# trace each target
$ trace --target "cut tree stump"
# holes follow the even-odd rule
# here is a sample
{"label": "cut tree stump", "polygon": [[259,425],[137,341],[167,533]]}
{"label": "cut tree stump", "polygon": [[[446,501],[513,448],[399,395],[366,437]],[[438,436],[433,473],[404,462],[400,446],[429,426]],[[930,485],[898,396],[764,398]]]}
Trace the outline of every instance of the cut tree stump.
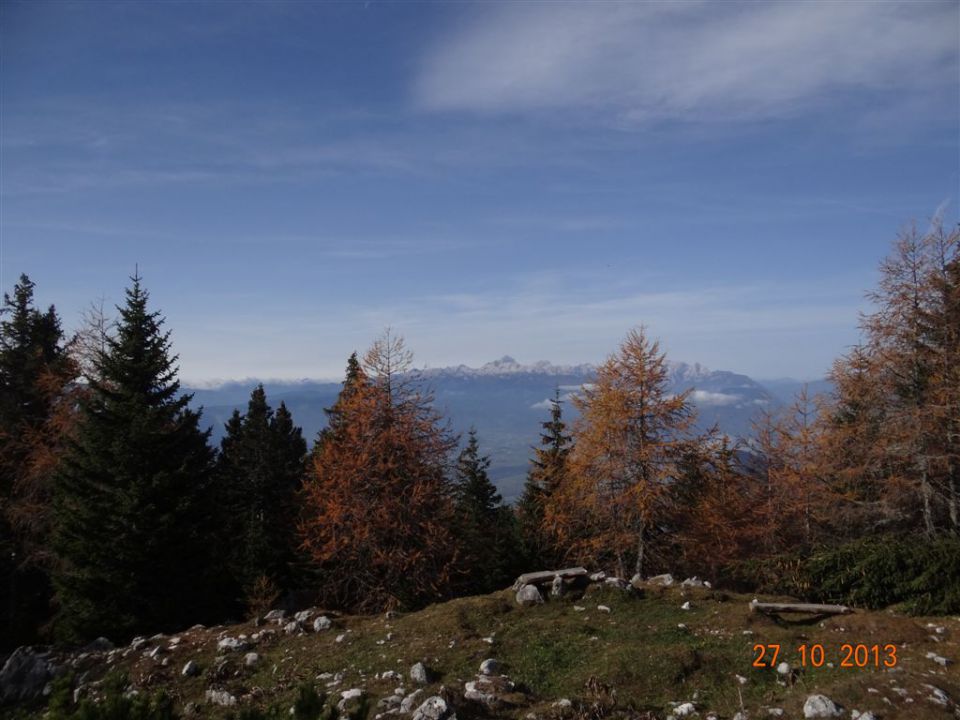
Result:
{"label": "cut tree stump", "polygon": [[514,584],[515,589],[527,584],[537,584],[552,581],[554,577],[559,576],[565,579],[575,578],[588,575],[587,569],[580,567],[576,567],[557,570],[542,571],[524,574],[518,577]]}
{"label": "cut tree stump", "polygon": [[855,612],[851,608],[841,605],[819,604],[791,603],[761,603],[754,600],[749,603],[750,612],[775,613],[796,613],[819,614],[849,614]]}

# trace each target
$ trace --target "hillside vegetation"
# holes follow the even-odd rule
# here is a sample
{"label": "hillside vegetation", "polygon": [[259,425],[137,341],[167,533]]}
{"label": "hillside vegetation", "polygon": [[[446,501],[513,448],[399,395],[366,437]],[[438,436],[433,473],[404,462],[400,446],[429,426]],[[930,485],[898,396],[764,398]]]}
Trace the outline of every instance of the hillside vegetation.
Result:
{"label": "hillside vegetation", "polygon": [[[58,658],[71,670],[76,693],[60,679],[61,708],[52,717],[102,717],[78,714],[73,700],[104,695],[104,677],[126,675],[130,690],[143,696],[163,692],[173,701],[171,716],[225,718],[232,717],[289,717],[307,685],[326,697],[328,708],[339,702],[344,691],[362,689],[372,718],[386,712],[382,699],[421,691],[406,713],[396,710],[392,714],[409,718],[428,697],[441,696],[458,718],[592,717],[663,718],[689,710],[683,704],[692,703],[698,718],[730,718],[745,710],[751,718],[773,717],[776,708],[787,718],[804,718],[803,705],[812,694],[823,694],[836,703],[848,719],[854,710],[888,720],[960,717],[955,700],[960,697],[960,673],[952,662],[960,653],[960,618],[908,618],[893,611],[863,612],[806,622],[778,620],[748,611],[749,596],[724,593],[705,587],[662,587],[647,582],[642,590],[626,592],[611,585],[589,585],[585,594],[573,593],[528,607],[519,606],[512,590],[436,604],[416,613],[349,616],[313,610],[301,623],[287,624],[292,618],[209,628],[196,627],[175,636],[158,636],[107,652],[88,652]],[[489,704],[464,699],[465,682],[475,681],[482,661],[494,657],[516,687]],[[839,668],[843,644],[896,645],[895,667]],[[791,671],[753,667],[755,644],[779,644]],[[826,662],[822,667],[801,667],[798,646],[822,644]],[[429,675],[425,686],[418,685],[408,674],[415,663],[423,663]],[[312,625],[321,614],[332,619],[331,627],[315,632]],[[42,707],[19,711],[22,717],[42,717]],[[182,670],[192,660],[198,672],[186,678]],[[319,717],[304,713],[302,701],[296,717]],[[231,637],[243,644],[230,651]]]}

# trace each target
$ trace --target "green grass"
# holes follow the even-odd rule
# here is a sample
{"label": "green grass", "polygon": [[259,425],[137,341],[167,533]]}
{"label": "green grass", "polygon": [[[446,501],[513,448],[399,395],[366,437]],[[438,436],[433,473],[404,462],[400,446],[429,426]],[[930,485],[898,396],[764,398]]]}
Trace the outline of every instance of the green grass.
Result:
{"label": "green grass", "polygon": [[[672,702],[696,699],[698,706],[730,718],[742,705],[757,712],[767,707],[783,707],[788,716],[800,716],[803,701],[811,692],[822,692],[851,708],[879,712],[886,720],[947,718],[953,715],[925,701],[924,683],[931,683],[960,700],[960,679],[956,664],[944,670],[924,657],[930,649],[960,662],[960,620],[939,617],[935,622],[948,628],[938,644],[932,641],[924,620],[877,612],[827,619],[821,624],[781,624],[748,612],[749,596],[729,595],[704,589],[652,588],[639,597],[602,587],[581,598],[568,597],[531,608],[517,607],[510,591],[452,601],[389,620],[382,616],[337,618],[333,630],[299,637],[279,633],[256,647],[261,662],[256,669],[243,668],[242,653],[232,658],[220,679],[213,681],[217,629],[184,635],[184,649],[173,652],[166,668],[135,653],[120,663],[132,682],[146,692],[166,692],[180,710],[189,702],[197,703],[204,717],[228,717],[229,711],[203,704],[204,690],[213,685],[241,697],[241,708],[254,708],[270,717],[285,717],[305,683],[328,695],[327,708],[339,698],[339,690],[364,686],[373,705],[399,685],[414,689],[406,674],[413,663],[423,661],[437,677],[422,697],[438,692],[441,686],[460,692],[486,657],[496,657],[528,698],[527,704],[496,716],[521,718],[532,711],[545,717],[552,702],[562,697],[587,703],[593,699],[588,683],[613,687],[619,706],[650,710],[650,717],[664,716]],[[842,642],[899,643],[901,660],[896,674],[874,669],[806,668],[791,688],[778,684],[775,670],[752,668],[754,643],[781,643],[785,660],[797,665],[796,647],[803,643],[822,643],[834,660]],[[201,677],[184,679],[179,668],[192,657],[205,669]],[[331,690],[315,678],[322,672],[345,673],[344,682]],[[916,699],[909,705],[889,690],[893,680]],[[405,680],[374,680],[375,673],[396,669]],[[258,631],[249,624],[227,629],[233,635]],[[458,708],[458,717],[469,718],[475,708]],[[610,607],[610,614],[596,610],[600,604]],[[680,609],[684,601],[691,602],[691,610]],[[735,676],[748,678],[742,686]],[[881,691],[869,695],[867,686]],[[884,694],[894,705],[881,702]]]}

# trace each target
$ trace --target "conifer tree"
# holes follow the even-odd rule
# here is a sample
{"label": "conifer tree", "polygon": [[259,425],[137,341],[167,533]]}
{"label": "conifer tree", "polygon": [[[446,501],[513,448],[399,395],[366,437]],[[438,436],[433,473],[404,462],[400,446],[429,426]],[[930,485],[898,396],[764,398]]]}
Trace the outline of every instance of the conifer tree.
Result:
{"label": "conifer tree", "polygon": [[328,438],[339,431],[343,422],[344,407],[348,404],[353,394],[365,381],[364,371],[354,351],[348,358],[344,381],[337,399],[330,408],[323,409],[327,417],[327,426],[319,431],[312,453],[314,456],[318,453],[321,445]]}
{"label": "conifer tree", "polygon": [[270,586],[278,593],[292,586],[291,565],[294,560],[294,526],[291,521],[296,509],[296,496],[302,481],[306,445],[299,427],[294,426],[290,413],[282,401],[276,413],[268,405],[263,385],[253,390],[245,415],[236,410],[227,424],[217,464],[217,476],[221,491],[225,513],[223,524],[228,542],[224,552],[237,592],[247,598],[249,607],[255,587],[261,592]]}
{"label": "conifer tree", "polygon": [[468,594],[487,593],[504,587],[510,583],[510,572],[514,567],[518,548],[515,543],[514,520],[511,512],[503,505],[502,498],[488,476],[489,458],[480,454],[476,430],[472,428],[469,432],[467,444],[458,456],[455,470],[456,528],[462,550],[459,566],[464,569],[463,590]]}
{"label": "conifer tree", "polygon": [[552,495],[547,506],[546,523],[555,534],[558,545],[567,549],[573,559],[598,565],[613,564],[619,575],[643,574],[661,518],[667,513],[670,485],[680,473],[680,463],[689,446],[688,432],[694,423],[694,411],[687,399],[689,393],[673,394],[668,391],[669,369],[657,342],[648,339],[643,328],[630,331],[618,350],[598,368],[595,384],[573,401],[582,414],[576,425],[568,479]]}
{"label": "conifer tree", "polygon": [[204,617],[213,593],[207,586],[208,494],[213,454],[207,443],[209,433],[198,429],[199,414],[187,408],[191,396],[180,394],[175,357],[170,355],[170,333],[162,331],[163,317],[148,310],[148,294],[135,274],[120,313],[115,336],[107,338],[105,351],[95,361],[95,377],[88,378],[89,389],[80,405],[79,427],[58,475],[55,497],[54,546],[58,559],[54,580],[58,605],[57,632],[64,639],[78,640],[104,634],[119,642],[137,631],[155,631],[186,626]]}
{"label": "conifer tree", "polygon": [[562,561],[562,553],[552,546],[551,536],[544,526],[544,509],[552,494],[564,481],[567,471],[567,461],[570,451],[571,436],[566,433],[566,425],[562,419],[562,404],[557,387],[550,409],[550,419],[541,423],[540,447],[534,448],[534,456],[517,509],[519,528],[525,562],[531,567],[551,567]]}
{"label": "conifer tree", "polygon": [[449,581],[455,558],[456,543],[452,532],[453,496],[447,473],[448,455],[455,444],[440,416],[432,409],[431,398],[410,370],[412,359],[401,338],[388,333],[375,342],[363,358],[363,379],[342,399],[333,432],[328,434],[312,457],[302,497],[301,547],[323,575],[320,591],[322,603],[365,610],[415,606],[449,595]]}
{"label": "conifer tree", "polygon": [[22,274],[12,297],[5,293],[0,322],[0,612],[3,616],[0,648],[34,640],[38,625],[47,619],[51,592],[49,580],[49,529],[52,480],[59,455],[74,418],[70,396],[75,393],[72,383],[78,371],[64,342],[59,319],[53,306],[41,313],[33,304],[34,282]]}

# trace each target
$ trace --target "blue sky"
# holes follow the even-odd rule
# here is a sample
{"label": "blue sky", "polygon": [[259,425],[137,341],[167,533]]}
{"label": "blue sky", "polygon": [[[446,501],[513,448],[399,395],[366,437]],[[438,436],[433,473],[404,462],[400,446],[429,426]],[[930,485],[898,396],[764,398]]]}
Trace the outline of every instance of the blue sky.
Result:
{"label": "blue sky", "polygon": [[956,222],[960,176],[960,6],[957,2],[337,3],[7,2],[0,5],[2,288],[8,292],[20,271],[35,279],[40,302],[55,302],[68,329],[77,326],[83,308],[100,297],[116,303],[136,263],[169,323],[185,379],[338,377],[351,350],[364,348],[389,324],[406,337],[420,365],[479,364],[507,353],[523,361],[600,361],[633,325],[645,323],[674,358],[766,377],[818,377],[857,337],[857,313],[895,234],[912,221],[923,229],[935,213]]}

